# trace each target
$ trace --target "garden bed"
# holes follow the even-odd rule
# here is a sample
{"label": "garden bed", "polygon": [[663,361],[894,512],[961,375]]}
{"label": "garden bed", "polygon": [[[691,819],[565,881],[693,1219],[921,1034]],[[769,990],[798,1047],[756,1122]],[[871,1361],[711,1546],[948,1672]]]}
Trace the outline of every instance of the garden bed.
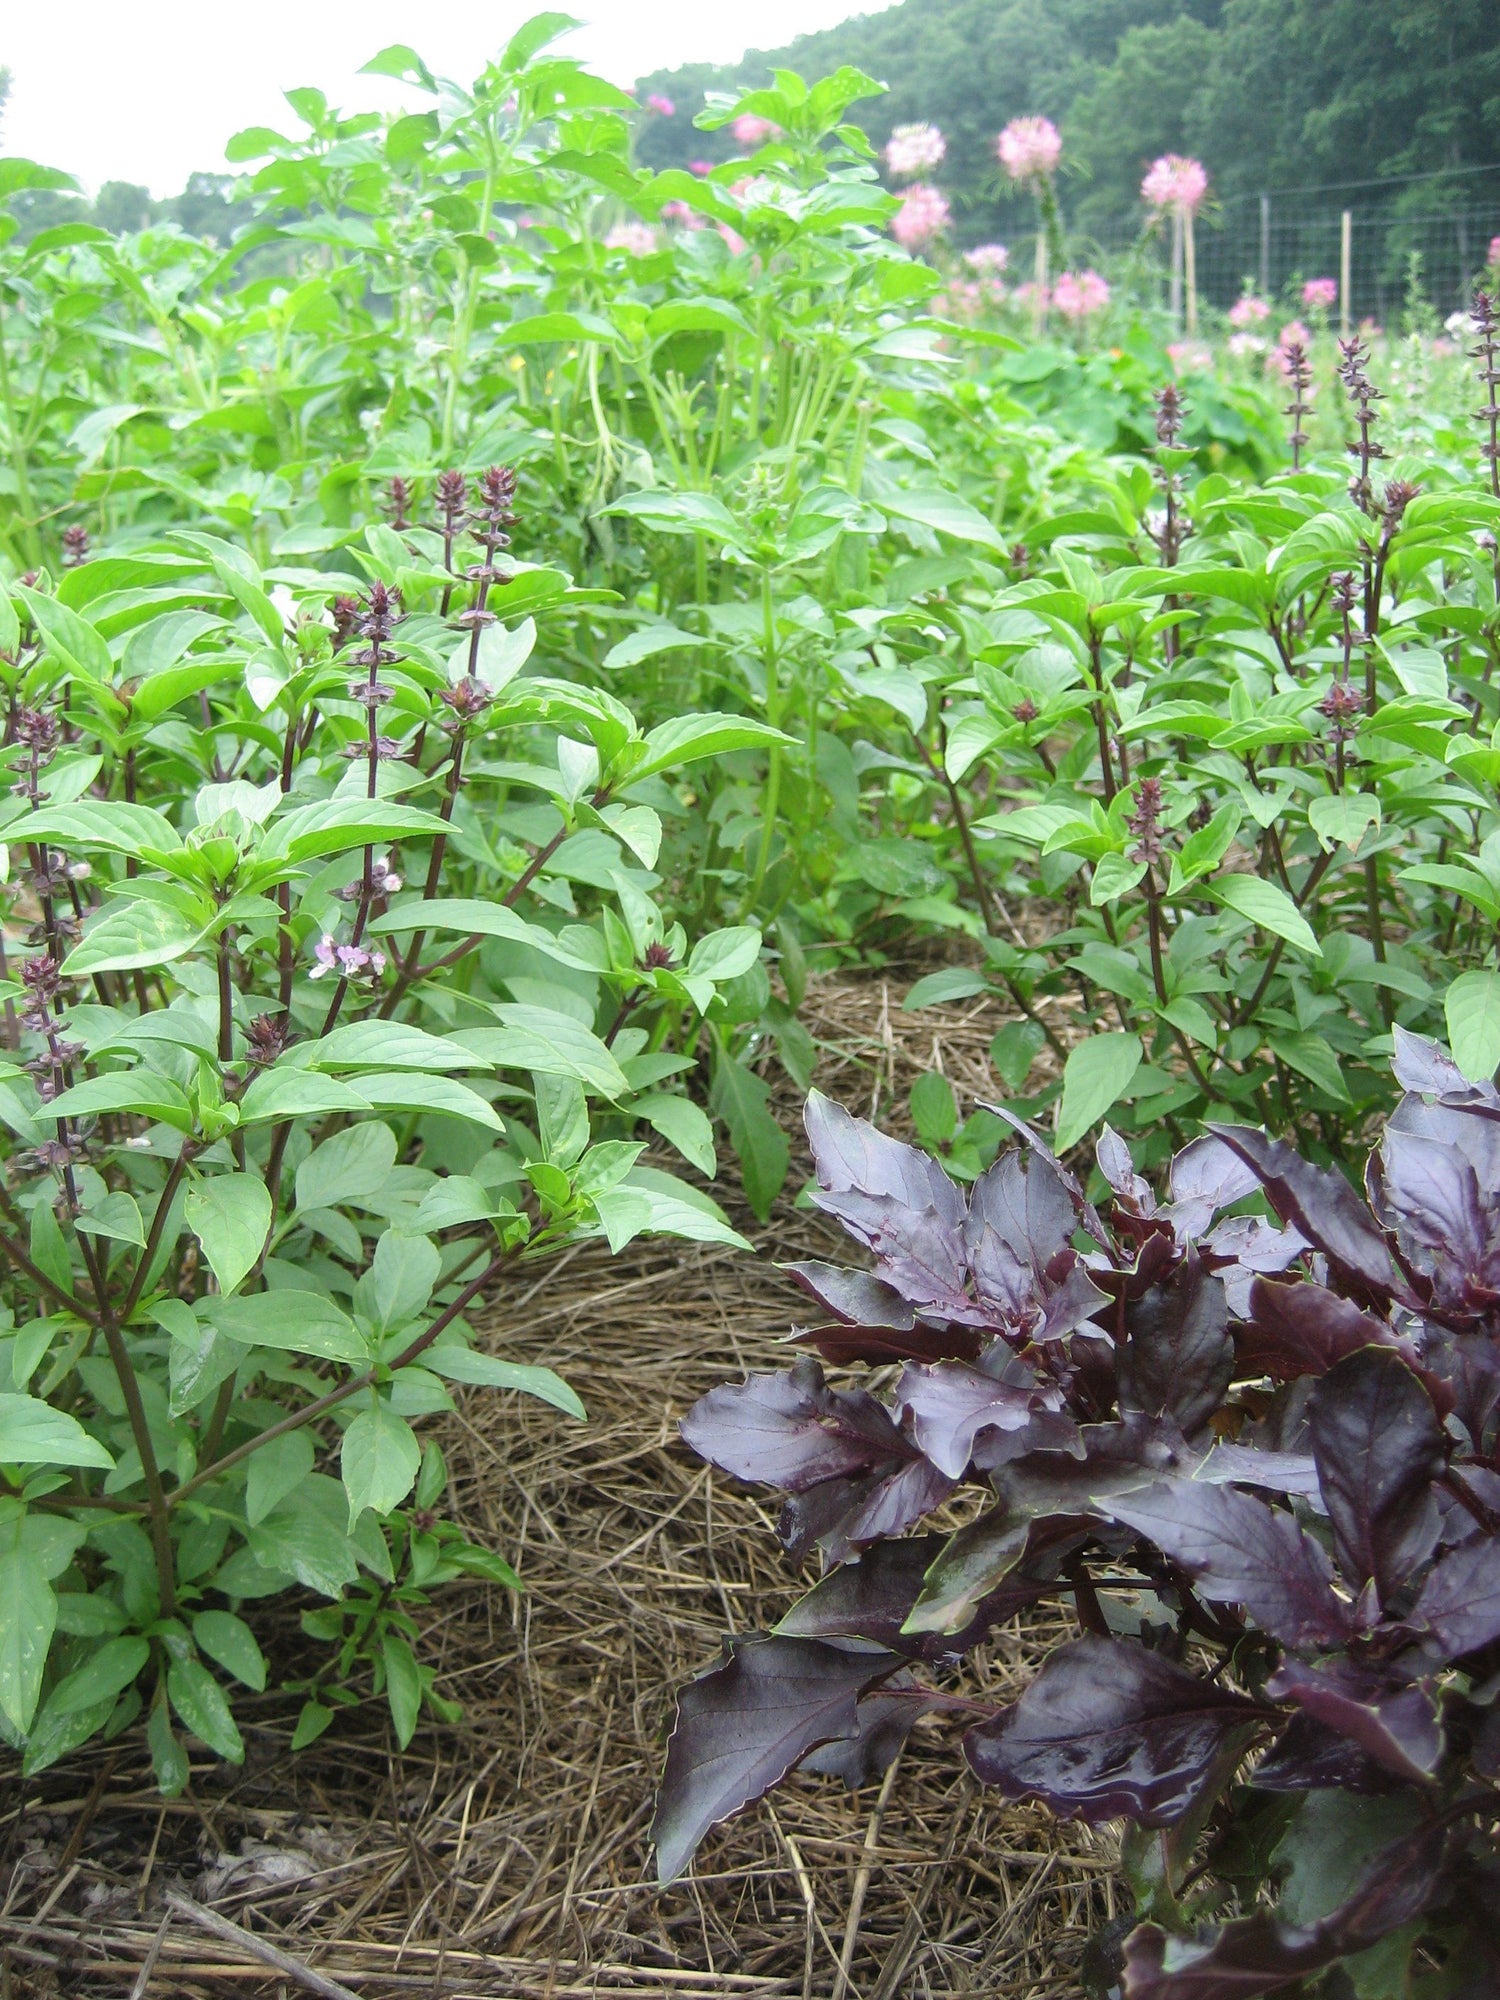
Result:
{"label": "garden bed", "polygon": [[[455,1586],[438,1598],[425,1652],[467,1715],[452,1731],[422,1730],[404,1756],[393,1750],[384,1704],[371,1703],[295,1759],[288,1749],[298,1703],[270,1694],[245,1706],[247,1761],[239,1771],[204,1757],[184,1798],[161,1800],[138,1732],[5,1789],[6,1889],[0,1928],[11,1992],[90,1996],[289,1994],[309,1988],[168,1900],[186,1894],[329,1981],[369,1996],[795,1995],[853,2000],[1074,1991],[1082,1942],[1114,1910],[1109,1839],[980,1792],[951,1753],[951,1725],[919,1728],[880,1795],[806,1777],[704,1844],[693,1879],[659,1893],[646,1832],[674,1687],[715,1655],[722,1634],[772,1622],[793,1594],[758,1501],[698,1464],[676,1439],[677,1419],[695,1396],[740,1368],[776,1365],[800,1298],[772,1260],[834,1242],[818,1216],[785,1203],[756,1237],[759,1259],[719,1248],[641,1242],[617,1260],[592,1245],[558,1261],[489,1318],[495,1352],[554,1363],[584,1396],[591,1422],[570,1428],[530,1401],[473,1393],[443,1431],[455,1514],[473,1538],[515,1559],[529,1588],[514,1604],[501,1589]],[[813,988],[805,1017],[821,1046],[820,1087],[899,1130],[913,1078],[940,1066],[965,1105],[991,1087],[986,1050],[1000,1019],[988,1001],[901,1014],[912,970]],[[975,1683],[1002,1697],[1022,1684],[1070,1622],[1049,1612],[1002,1631],[971,1662]],[[304,1645],[290,1612],[266,1637],[275,1668],[295,1674]]]}

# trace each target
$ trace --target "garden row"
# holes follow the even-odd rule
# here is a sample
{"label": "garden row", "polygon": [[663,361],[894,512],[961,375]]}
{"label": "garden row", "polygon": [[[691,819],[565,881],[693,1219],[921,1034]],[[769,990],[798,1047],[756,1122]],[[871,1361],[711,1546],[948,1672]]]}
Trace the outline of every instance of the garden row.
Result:
{"label": "garden row", "polygon": [[[840,1387],[812,1361],[710,1395],[685,1430],[704,1457],[786,1492],[785,1543],[829,1565],[813,1593],[684,1694],[657,1831],[663,1871],[809,1752],[856,1781],[881,1768],[918,1714],[964,1714],[977,1775],[1070,1813],[1137,1821],[1129,1994],[1254,1994],[1344,1963],[1359,1993],[1400,1993],[1412,1965],[1467,1993],[1491,1895],[1477,1857],[1496,1816],[1500,1464],[1492,1127],[1500,1111],[1500,689],[1500,330],[1480,295],[1467,384],[1436,393],[1428,348],[1286,343],[1276,397],[1238,371],[1176,379],[1149,313],[1100,354],[942,318],[943,273],[889,240],[897,206],[849,114],[869,80],[790,78],[705,117],[761,121],[752,158],[702,175],[633,166],[631,99],[549,52],[545,17],[465,92],[395,48],[376,60],[432,106],[388,121],[289,93],[302,135],[241,134],[248,225],[227,253],[163,228],[120,240],[78,223],[0,245],[0,669],[5,685],[5,1333],[0,1342],[0,1726],[32,1771],[143,1719],[163,1790],[187,1782],[184,1735],[239,1758],[231,1685],[265,1685],[254,1605],[300,1585],[324,1662],[299,1685],[303,1744],[374,1686],[401,1741],[449,1712],[418,1646],[427,1593],[459,1575],[521,1581],[442,1519],[442,1455],[419,1432],[461,1383],[523,1391],[586,1420],[555,1372],[486,1355],[465,1313],[580,1238],[740,1241],[710,1191],[726,1138],[761,1217],[784,1186],[790,1147],[769,1106],[775,1065],[808,1089],[818,1050],[798,1014],[810,973],[932,937],[944,959],[904,1004],[994,996],[994,1105],[961,1107],[938,1075],[913,1093],[927,1158],[810,1099],[822,1203],[876,1255],[876,1273],[804,1267],[824,1362],[880,1372]],[[1020,1607],[1058,1593],[1085,1629],[1011,1709],[980,1714],[932,1677]],[[1194,1946],[1181,1937],[1276,1877],[1284,1902]],[[1347,1179],[1391,1112],[1363,1206]],[[0,191],[57,178],[9,160]],[[941,1512],[977,1484],[985,1511]]]}

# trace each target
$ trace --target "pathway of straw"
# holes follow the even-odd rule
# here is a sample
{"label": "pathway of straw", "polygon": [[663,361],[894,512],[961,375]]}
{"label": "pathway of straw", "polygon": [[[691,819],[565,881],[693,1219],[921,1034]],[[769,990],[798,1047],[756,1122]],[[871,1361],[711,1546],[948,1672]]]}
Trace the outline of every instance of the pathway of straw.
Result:
{"label": "pathway of straw", "polygon": [[[137,1734],[23,1782],[11,1772],[0,1794],[0,1996],[330,1995],[665,2000],[888,2000],[986,1995],[1028,2000],[1073,1994],[1086,1935],[1114,1913],[1111,1839],[986,1795],[965,1776],[951,1723],[923,1725],[881,1789],[851,1795],[836,1781],[800,1777],[704,1843],[691,1881],[656,1890],[646,1827],[675,1685],[715,1658],[724,1633],[772,1623],[796,1591],[763,1498],[707,1471],[677,1441],[677,1418],[700,1392],[743,1369],[781,1365],[800,1297],[772,1261],[810,1248],[839,1254],[820,1217],[785,1204],[756,1238],[757,1258],[719,1248],[646,1242],[614,1261],[593,1246],[573,1254],[481,1322],[494,1352],[555,1364],[584,1396],[591,1422],[573,1427],[529,1401],[473,1391],[444,1431],[455,1513],[471,1536],[516,1561],[528,1591],[452,1586],[435,1599],[424,1650],[467,1719],[395,1751],[381,1706],[371,1702],[294,1760],[288,1750],[297,1704],[274,1694],[241,1704],[248,1759],[237,1771],[200,1752],[186,1797],[161,1801]],[[966,1106],[995,1089],[986,1050],[1001,1017],[988,1002],[902,1014],[906,976],[816,986],[805,1017],[820,1043],[819,1087],[899,1132],[913,1078],[940,1066]],[[1071,1628],[1061,1615],[1033,1617],[995,1637],[968,1669],[969,1685],[1004,1699]],[[289,1955],[281,1972],[168,1898],[184,1894]],[[304,1672],[308,1649],[289,1610],[266,1637],[277,1669]],[[796,1094],[785,1085],[780,1105],[795,1129]]]}

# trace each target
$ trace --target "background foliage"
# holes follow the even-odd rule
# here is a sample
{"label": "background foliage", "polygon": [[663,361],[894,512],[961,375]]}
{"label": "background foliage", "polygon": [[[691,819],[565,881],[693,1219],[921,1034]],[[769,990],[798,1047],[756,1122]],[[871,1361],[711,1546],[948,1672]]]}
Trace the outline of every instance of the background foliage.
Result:
{"label": "background foliage", "polygon": [[1136,222],[1141,172],[1165,151],[1195,154],[1209,162],[1217,193],[1225,197],[1321,183],[1359,183],[1412,174],[1433,176],[1407,198],[1435,207],[1464,199],[1464,170],[1500,161],[1500,32],[1484,0],[1423,0],[1362,6],[1348,0],[919,0],[904,3],[799,39],[786,50],[750,53],[738,67],[664,70],[642,80],[641,89],[665,92],[678,107],[677,116],[652,127],[642,153],[655,164],[682,164],[706,149],[690,124],[705,91],[753,89],[776,65],[815,72],[847,62],[891,86],[867,121],[872,140],[882,145],[894,125],[919,119],[936,123],[950,140],[943,178],[956,195],[959,234],[965,242],[1015,232],[1029,216],[997,172],[994,136],[1011,117],[1043,112],[1060,124],[1076,171],[1065,191],[1081,227],[1107,232]]}

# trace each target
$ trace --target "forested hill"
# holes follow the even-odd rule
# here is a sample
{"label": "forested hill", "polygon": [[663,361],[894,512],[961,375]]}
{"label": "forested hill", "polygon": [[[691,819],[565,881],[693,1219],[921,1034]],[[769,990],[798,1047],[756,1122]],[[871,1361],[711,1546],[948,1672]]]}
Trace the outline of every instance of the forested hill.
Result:
{"label": "forested hill", "polygon": [[930,119],[948,135],[949,155],[942,174],[962,239],[975,240],[1017,221],[1020,211],[997,182],[993,136],[1011,116],[1041,111],[1061,125],[1076,176],[1063,190],[1072,219],[1105,231],[1134,216],[1143,165],[1163,151],[1188,151],[1204,159],[1220,196],[1431,174],[1412,188],[1425,209],[1464,199],[1474,180],[1460,170],[1500,162],[1500,4],[1495,0],[906,0],[772,51],[751,53],[737,68],[687,67],[642,78],[639,90],[671,97],[676,115],[652,121],[642,139],[641,156],[655,166],[728,156],[728,135],[698,133],[691,124],[706,91],[758,86],[776,65],[814,76],[851,63],[890,87],[855,113],[877,144],[899,123]]}

